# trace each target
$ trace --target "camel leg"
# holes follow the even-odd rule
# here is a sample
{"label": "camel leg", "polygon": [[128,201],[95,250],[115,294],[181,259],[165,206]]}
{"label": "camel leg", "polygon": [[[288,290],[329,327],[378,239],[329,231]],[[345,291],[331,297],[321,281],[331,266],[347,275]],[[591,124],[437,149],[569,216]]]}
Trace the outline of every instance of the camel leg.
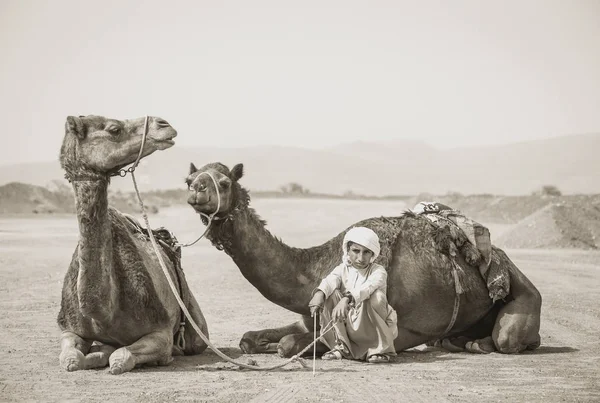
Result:
{"label": "camel leg", "polygon": [[528,349],[532,350],[540,346],[540,341],[539,331],[540,323],[540,317],[536,313],[532,311],[531,307],[535,306],[535,302],[526,302],[528,298],[522,300],[514,300],[508,303],[500,310],[491,336],[469,342],[465,346],[467,351],[475,353],[490,353],[496,351],[507,354],[518,353]]}
{"label": "camel leg", "polygon": [[509,303],[503,308],[498,316],[492,335],[493,342],[499,352],[508,354],[521,352],[527,349],[532,350],[540,346],[540,342],[539,330],[540,326],[540,316],[530,308],[535,305],[535,303],[524,301],[513,300]]}
{"label": "camel leg", "polygon": [[[290,334],[281,338],[277,346],[277,352],[280,357],[287,358],[291,357],[299,353],[311,343],[314,341],[314,332],[303,332],[305,333]],[[313,355],[313,349],[316,349],[316,354],[320,356],[329,350],[329,349],[326,345],[319,341],[314,346],[306,351],[303,355]]]}
{"label": "camel leg", "polygon": [[86,367],[85,356],[90,349],[92,342],[86,340],[71,331],[63,331],[61,337],[61,352],[59,358],[60,365],[67,371],[73,371],[87,369]]}
{"label": "camel leg", "polygon": [[[198,334],[188,319],[186,319],[185,332],[184,339],[185,337],[185,344],[184,355],[196,355],[202,353],[207,347],[207,345]],[[186,306],[196,324],[198,325],[204,336],[209,337],[208,327],[206,321],[196,300],[192,297],[190,301]]]}
{"label": "camel leg", "polygon": [[468,329],[441,340],[440,346],[450,352],[462,352],[467,351],[473,353],[487,354],[496,351],[491,335],[494,327],[496,319],[501,308],[504,304],[498,301],[487,314],[474,325]]}
{"label": "camel leg", "polygon": [[501,308],[496,320],[492,335],[493,342],[499,352],[508,354],[521,352],[527,349],[532,350],[540,346],[540,338],[539,334],[542,298],[540,293],[535,287],[519,270],[502,250],[494,249],[499,255],[510,263],[509,269],[511,285],[511,299]]}
{"label": "camel leg", "polygon": [[491,335],[487,337],[475,340],[469,341],[465,344],[465,350],[472,353],[484,354],[488,354],[497,351]]}
{"label": "camel leg", "polygon": [[91,346],[89,353],[85,357],[85,369],[98,368],[106,367],[109,363],[109,357],[116,349],[110,345],[100,344],[95,344]]}
{"label": "camel leg", "polygon": [[398,329],[398,335],[394,341],[394,346],[397,353],[401,352],[409,348],[415,347],[419,345],[423,344],[427,342],[431,339],[431,336],[428,336],[414,332],[410,330],[399,326]]}
{"label": "camel leg", "polygon": [[128,346],[117,349],[110,356],[109,361],[111,374],[115,375],[130,371],[137,365],[143,364],[160,365],[168,365],[173,359],[171,355],[173,342],[173,336],[170,330],[161,331],[150,333],[142,337],[134,343]]}
{"label": "camel leg", "polygon": [[270,353],[274,353],[278,352],[278,345],[283,336],[294,334],[312,332],[313,325],[312,323],[313,319],[309,316],[302,316],[300,320],[289,325],[283,327],[272,329],[265,329],[257,331],[249,331],[245,333],[240,341],[239,346],[243,353],[247,354]]}

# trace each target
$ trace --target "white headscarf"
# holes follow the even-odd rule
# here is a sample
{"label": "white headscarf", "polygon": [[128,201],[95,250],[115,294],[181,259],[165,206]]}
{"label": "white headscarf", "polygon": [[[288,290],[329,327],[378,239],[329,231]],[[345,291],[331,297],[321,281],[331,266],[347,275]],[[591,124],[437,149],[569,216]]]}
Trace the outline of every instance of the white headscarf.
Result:
{"label": "white headscarf", "polygon": [[380,253],[380,245],[378,235],[372,230],[365,227],[353,227],[346,233],[342,244],[343,256],[343,262],[348,263],[348,242],[353,242],[367,248],[373,252],[373,256],[370,263],[373,263]]}

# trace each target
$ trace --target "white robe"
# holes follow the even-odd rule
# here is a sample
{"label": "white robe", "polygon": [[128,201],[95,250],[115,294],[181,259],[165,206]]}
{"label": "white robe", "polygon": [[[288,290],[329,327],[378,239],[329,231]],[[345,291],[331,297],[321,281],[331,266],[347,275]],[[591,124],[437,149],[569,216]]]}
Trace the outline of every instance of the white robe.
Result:
{"label": "white robe", "polygon": [[320,318],[321,330],[330,322],[333,309],[342,298],[342,294],[348,291],[354,296],[355,306],[349,310],[348,317],[345,322],[339,322],[335,324],[334,329],[323,336],[324,342],[331,349],[343,343],[345,358],[364,360],[375,354],[395,355],[394,340],[398,333],[396,312],[387,302],[386,292],[387,288],[387,272],[383,266],[373,263],[364,269],[357,269],[351,265],[342,263],[336,267],[326,278],[322,280],[318,287],[325,295],[326,301]]}

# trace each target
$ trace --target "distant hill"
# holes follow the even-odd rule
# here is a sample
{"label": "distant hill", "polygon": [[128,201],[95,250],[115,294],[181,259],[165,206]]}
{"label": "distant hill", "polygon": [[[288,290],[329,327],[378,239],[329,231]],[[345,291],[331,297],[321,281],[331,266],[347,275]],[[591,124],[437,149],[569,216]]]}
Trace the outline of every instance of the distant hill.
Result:
{"label": "distant hill", "polygon": [[591,203],[574,200],[564,200],[559,202],[552,203],[539,210],[522,220],[510,230],[501,235],[496,241],[499,246],[509,248],[561,248],[594,249],[600,248],[600,199]]}
{"label": "distant hill", "polygon": [[[15,182],[0,186],[0,214],[22,214],[26,213],[45,214],[75,213],[75,202],[72,188],[59,181],[54,181],[45,187]],[[109,204],[123,212],[130,213],[138,213],[140,209],[136,196],[132,191],[124,193],[119,191],[114,192],[109,190]],[[146,212],[153,213],[158,212],[159,207],[170,205],[172,201],[168,192],[163,195],[143,194]]]}
{"label": "distant hill", "polygon": [[[206,147],[180,148],[176,146],[163,152],[158,152],[143,160],[136,172],[141,190],[180,189],[185,187],[183,182],[191,161],[200,166],[209,162],[219,161],[231,166],[237,163],[244,163],[246,176],[241,179],[243,185],[254,191],[266,191],[275,190],[291,182],[295,182],[315,193],[343,194],[350,191],[356,194],[381,196],[388,195],[413,195],[421,193],[442,194],[448,193],[521,195],[530,193],[545,185],[555,185],[565,194],[598,193],[600,186],[600,159],[596,156],[600,147],[600,134],[566,136],[499,146],[446,149],[442,150],[416,141],[399,141],[384,143],[360,142],[345,144],[321,150],[276,146],[261,146],[241,148],[224,148]],[[0,185],[11,182],[20,182],[43,185],[64,176],[58,161],[0,166]],[[111,185],[112,190],[132,190],[131,180],[127,178],[114,178]]]}
{"label": "distant hill", "polygon": [[20,183],[10,183],[0,187],[0,213],[74,213],[75,210],[73,198],[69,187],[50,189],[38,186]]}

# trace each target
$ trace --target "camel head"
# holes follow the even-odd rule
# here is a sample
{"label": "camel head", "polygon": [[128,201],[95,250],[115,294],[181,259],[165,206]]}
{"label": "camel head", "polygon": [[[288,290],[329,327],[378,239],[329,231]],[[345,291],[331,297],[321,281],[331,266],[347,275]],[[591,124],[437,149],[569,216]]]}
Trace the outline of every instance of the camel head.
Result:
{"label": "camel head", "polygon": [[[220,201],[220,205],[218,213],[222,216],[226,215],[234,209],[240,201],[248,204],[247,195],[237,181],[243,176],[243,164],[237,164],[231,170],[226,166],[220,163],[211,163],[206,165],[199,169],[191,162],[189,174],[186,179],[189,191],[188,202],[198,213],[211,214],[215,213]],[[214,187],[216,182],[217,188]]]}
{"label": "camel head", "polygon": [[[61,149],[60,158],[61,165],[68,173],[77,174],[90,171],[101,174],[108,174],[136,161],[141,148],[145,124],[145,117],[128,120],[119,120],[90,115],[90,116],[68,117],[65,126],[65,135]],[[167,121],[157,117],[148,117],[148,123],[147,136],[141,157],[147,156],[158,150],[164,150],[175,144],[173,138],[178,134]]]}

